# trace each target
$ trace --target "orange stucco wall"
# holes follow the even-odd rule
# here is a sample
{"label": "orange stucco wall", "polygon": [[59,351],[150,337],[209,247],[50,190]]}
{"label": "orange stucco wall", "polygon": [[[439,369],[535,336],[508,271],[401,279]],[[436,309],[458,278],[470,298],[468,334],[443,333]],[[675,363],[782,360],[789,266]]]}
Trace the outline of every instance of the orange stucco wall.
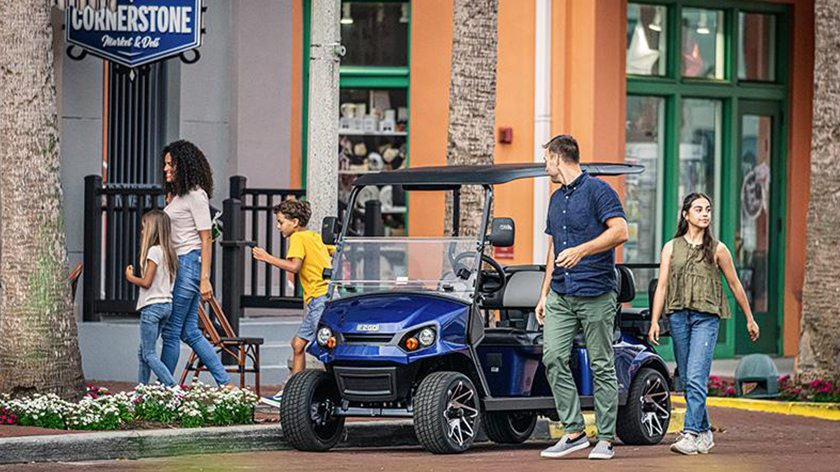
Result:
{"label": "orange stucco wall", "polygon": [[814,0],[796,0],[793,6],[793,35],[791,56],[790,117],[788,124],[789,138],[788,142],[787,189],[788,204],[786,226],[785,278],[783,340],[783,352],[785,356],[796,356],[798,352],[806,254],[806,232],[801,230],[807,226],[807,213],[810,177],[810,155],[811,151],[814,53]]}
{"label": "orange stucco wall", "polygon": [[293,0],[292,60],[292,89],[290,143],[290,188],[302,188],[302,183],[302,105],[303,69],[303,56],[304,52],[303,43],[303,0]]}

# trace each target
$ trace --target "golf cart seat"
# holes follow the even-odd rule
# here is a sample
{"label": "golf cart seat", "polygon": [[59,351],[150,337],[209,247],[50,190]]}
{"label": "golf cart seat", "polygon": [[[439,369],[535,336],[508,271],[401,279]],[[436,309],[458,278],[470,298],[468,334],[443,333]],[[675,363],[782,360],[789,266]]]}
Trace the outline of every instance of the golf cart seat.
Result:
{"label": "golf cart seat", "polygon": [[[509,276],[503,291],[485,299],[482,308],[499,309],[502,313],[501,327],[485,329],[485,338],[484,343],[496,345],[533,345],[542,342],[541,328],[537,322],[534,310],[539,300],[544,274],[544,266],[540,265],[506,266],[505,271]],[[616,276],[618,291],[617,297],[616,318],[614,326],[613,342],[618,342],[621,337],[621,304],[632,302],[635,297],[635,281],[632,271],[624,265],[616,265]],[[584,332],[580,330],[574,338],[573,348],[585,348]]]}

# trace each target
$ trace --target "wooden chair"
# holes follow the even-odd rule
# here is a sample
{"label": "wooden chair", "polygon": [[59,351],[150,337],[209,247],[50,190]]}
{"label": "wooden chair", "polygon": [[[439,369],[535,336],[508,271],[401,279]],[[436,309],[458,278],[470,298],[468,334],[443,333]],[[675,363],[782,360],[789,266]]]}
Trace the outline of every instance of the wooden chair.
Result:
{"label": "wooden chair", "polygon": [[[203,302],[199,306],[199,320],[200,326],[206,337],[219,355],[227,354],[237,360],[237,364],[232,366],[226,366],[226,371],[230,373],[239,373],[240,379],[239,385],[242,389],[245,385],[246,373],[254,373],[256,394],[261,397],[260,386],[260,347],[264,342],[264,338],[253,338],[237,337],[214,296],[208,303],[212,314],[212,318],[206,311]],[[193,379],[197,378],[201,372],[208,372],[207,368],[193,350],[186,364],[180,383],[185,384],[189,372],[193,372]],[[224,334],[219,335],[219,327]]]}

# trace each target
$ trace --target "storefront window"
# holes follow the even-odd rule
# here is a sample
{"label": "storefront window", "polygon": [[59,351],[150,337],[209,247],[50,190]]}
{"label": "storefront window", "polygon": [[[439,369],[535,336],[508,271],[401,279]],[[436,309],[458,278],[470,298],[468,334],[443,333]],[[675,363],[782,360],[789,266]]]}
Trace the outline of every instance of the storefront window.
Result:
{"label": "storefront window", "polygon": [[[719,178],[721,155],[721,100],[699,99],[687,99],[683,101],[679,152],[680,166],[680,173],[679,194],[681,199],[687,194],[697,192],[703,193],[711,197],[714,202],[719,202]],[[714,227],[717,232],[720,211],[713,211],[713,217]]]}
{"label": "storefront window", "polygon": [[776,36],[776,15],[765,14],[739,13],[738,34],[739,55],[738,76],[739,80],[775,82]]}
{"label": "storefront window", "polygon": [[666,73],[666,61],[667,7],[663,6],[632,4],[628,4],[627,30],[626,74],[662,76]]}
{"label": "storefront window", "polygon": [[701,9],[684,8],[682,18],[682,73],[684,77],[718,79],[724,79],[724,15],[722,11]]}
{"label": "storefront window", "polygon": [[389,2],[385,3],[363,2],[343,2],[340,21],[342,44],[346,45],[346,54],[342,59],[342,65],[386,67],[404,67],[408,65],[408,51],[410,7],[408,2]]}
{"label": "storefront window", "polygon": [[[625,163],[645,166],[644,173],[626,176],[625,197],[625,212],[627,217],[629,240],[624,246],[624,260],[629,263],[658,263],[661,244],[661,224],[662,208],[660,207],[662,187],[661,181],[664,158],[664,146],[663,137],[665,114],[665,99],[657,97],[627,96],[627,118]],[[637,290],[645,293],[650,281],[655,275],[655,269],[635,270]]]}

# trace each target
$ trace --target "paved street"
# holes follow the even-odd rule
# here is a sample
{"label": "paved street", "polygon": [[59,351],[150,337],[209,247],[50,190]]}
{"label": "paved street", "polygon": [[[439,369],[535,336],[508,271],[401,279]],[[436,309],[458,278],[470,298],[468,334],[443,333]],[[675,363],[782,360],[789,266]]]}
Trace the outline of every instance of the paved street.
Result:
{"label": "paved street", "polygon": [[[617,446],[615,461],[594,463],[586,460],[567,459],[551,461],[539,458],[538,453],[548,443],[531,443],[516,447],[505,447],[488,444],[478,446],[466,454],[455,456],[436,456],[417,448],[339,450],[322,454],[303,453],[291,451],[209,455],[137,460],[0,466],[0,471],[62,471],[75,472],[100,470],[143,471],[159,470],[170,471],[280,470],[310,472],[314,470],[347,471],[425,471],[480,470],[489,472],[518,470],[539,471],[553,471],[572,466],[577,470],[630,471],[693,471],[724,470],[735,472],[800,470],[804,472],[837,471],[840,467],[840,423],[824,420],[718,408],[712,408],[711,413],[713,423],[723,431],[716,433],[716,447],[709,456],[684,457],[669,453],[667,445],[644,447]],[[585,458],[586,452],[572,456],[578,459]],[[671,435],[666,442],[674,441]]]}

